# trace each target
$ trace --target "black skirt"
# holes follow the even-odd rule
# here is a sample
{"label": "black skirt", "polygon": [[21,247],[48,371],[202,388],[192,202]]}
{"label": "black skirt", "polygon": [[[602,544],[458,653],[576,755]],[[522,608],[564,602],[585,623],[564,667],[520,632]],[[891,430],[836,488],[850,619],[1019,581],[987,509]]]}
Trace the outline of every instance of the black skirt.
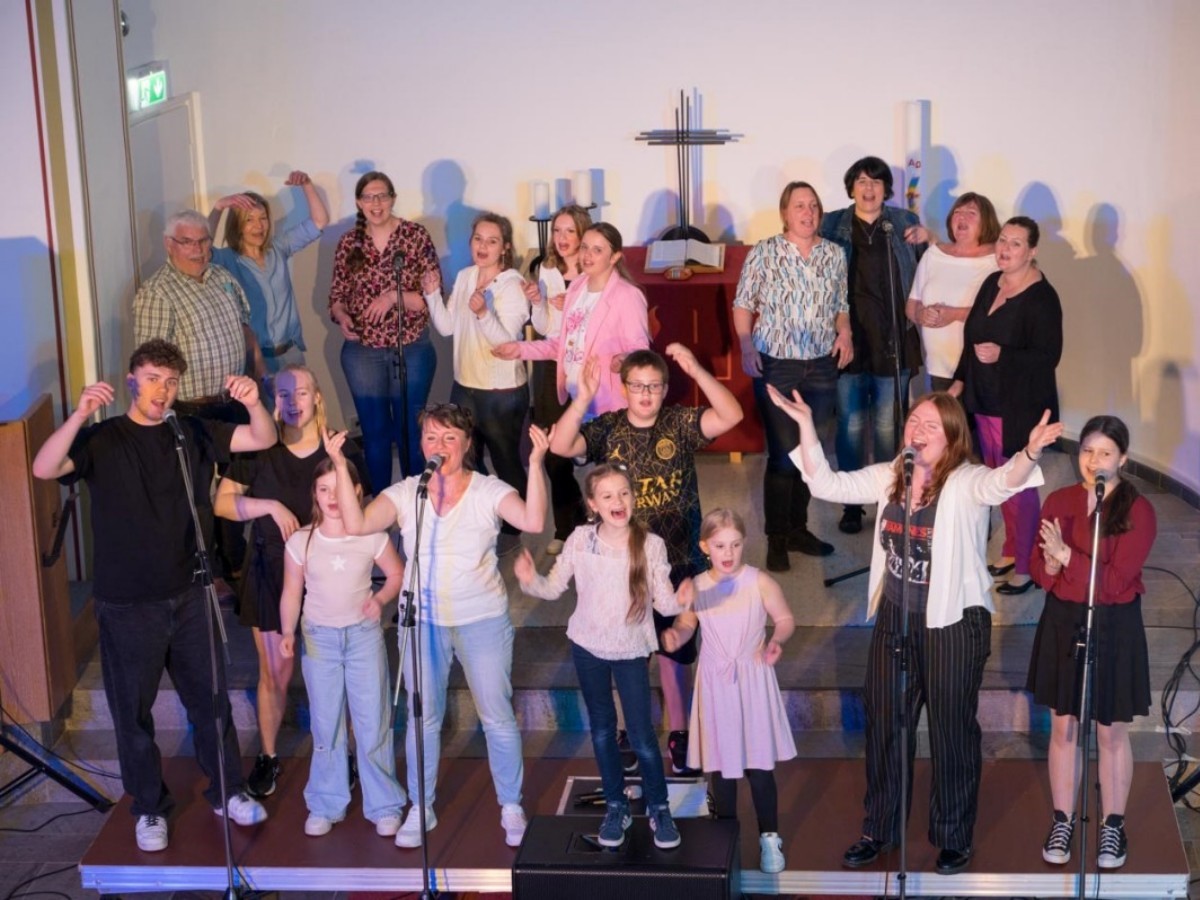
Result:
{"label": "black skirt", "polygon": [[239,620],[242,625],[255,627],[264,632],[281,632],[280,606],[284,560],[284,545],[277,542],[268,542],[256,537],[252,542],[241,580]]}
{"label": "black skirt", "polygon": [[[1095,654],[1093,669],[1095,694],[1092,714],[1099,724],[1110,725],[1114,722],[1131,722],[1134,717],[1148,715],[1151,701],[1148,652],[1139,596],[1129,603],[1096,606],[1094,618]],[[1087,604],[1062,601],[1050,592],[1037,627],[1026,687],[1037,703],[1050,707],[1057,714],[1079,717],[1082,660],[1076,652],[1076,643],[1081,639],[1087,616]]]}

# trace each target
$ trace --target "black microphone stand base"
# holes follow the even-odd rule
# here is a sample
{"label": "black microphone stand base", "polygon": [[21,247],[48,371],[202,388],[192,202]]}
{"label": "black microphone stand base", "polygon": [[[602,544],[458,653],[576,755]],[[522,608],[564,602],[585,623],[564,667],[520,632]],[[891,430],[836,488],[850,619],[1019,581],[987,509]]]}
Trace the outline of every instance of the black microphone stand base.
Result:
{"label": "black microphone stand base", "polygon": [[114,805],[112,801],[101,795],[85,782],[72,774],[55,768],[50,761],[36,751],[17,742],[6,734],[4,729],[0,726],[0,747],[10,752],[17,758],[29,766],[27,770],[0,787],[0,801],[37,776],[43,775],[65,788],[100,812],[107,812]]}

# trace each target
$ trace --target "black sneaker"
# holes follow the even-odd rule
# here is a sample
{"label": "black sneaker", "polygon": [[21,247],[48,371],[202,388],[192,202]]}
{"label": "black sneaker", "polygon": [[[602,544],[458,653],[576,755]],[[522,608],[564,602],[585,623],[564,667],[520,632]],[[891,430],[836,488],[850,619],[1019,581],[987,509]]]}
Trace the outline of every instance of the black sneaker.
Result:
{"label": "black sneaker", "polygon": [[701,774],[701,770],[687,766],[688,746],[688,738],[689,732],[685,730],[669,732],[668,745],[672,763],[672,773],[682,777],[693,777]]}
{"label": "black sneaker", "polygon": [[622,766],[625,774],[629,775],[638,773],[639,763],[636,753],[632,749],[626,730],[620,729],[617,733],[617,743],[621,756]]}
{"label": "black sneaker", "polygon": [[1120,815],[1110,814],[1104,821],[1100,831],[1098,856],[1097,863],[1100,869],[1116,869],[1124,865],[1127,855],[1127,839],[1124,827],[1124,817]]}
{"label": "black sneaker", "polygon": [[1057,865],[1063,865],[1069,862],[1071,854],[1070,850],[1076,819],[1074,813],[1069,817],[1063,812],[1055,809],[1051,829],[1042,849],[1042,855],[1046,862]]}
{"label": "black sneaker", "polygon": [[254,765],[246,781],[246,791],[256,798],[263,798],[272,794],[276,789],[276,782],[282,770],[278,757],[260,753],[257,757]]}
{"label": "black sneaker", "polygon": [[782,572],[790,570],[790,563],[788,557],[788,538],[784,535],[768,535],[768,545],[766,561],[766,570],[773,572]]}
{"label": "black sneaker", "polygon": [[348,757],[348,775],[349,789],[352,794],[358,784],[359,778],[358,770],[355,756],[352,752]]}

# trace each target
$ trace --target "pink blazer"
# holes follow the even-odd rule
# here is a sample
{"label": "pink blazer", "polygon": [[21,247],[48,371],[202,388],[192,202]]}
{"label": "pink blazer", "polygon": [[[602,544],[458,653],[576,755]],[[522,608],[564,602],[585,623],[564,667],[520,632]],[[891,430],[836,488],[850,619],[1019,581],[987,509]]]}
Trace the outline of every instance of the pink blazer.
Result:
{"label": "pink blazer", "polygon": [[[648,349],[650,345],[647,304],[645,297],[639,288],[613,272],[587,322],[585,337],[585,354],[598,357],[601,370],[599,389],[588,411],[589,417],[626,407],[619,374],[611,371],[611,361],[614,356],[621,356],[638,349]],[[566,341],[561,331],[558,336],[542,340],[520,343],[521,358],[525,360],[554,360],[558,361],[557,382],[559,402],[566,403],[568,396],[562,359]],[[573,306],[586,291],[587,277],[580,277],[571,284],[564,303],[563,322],[568,321]]]}

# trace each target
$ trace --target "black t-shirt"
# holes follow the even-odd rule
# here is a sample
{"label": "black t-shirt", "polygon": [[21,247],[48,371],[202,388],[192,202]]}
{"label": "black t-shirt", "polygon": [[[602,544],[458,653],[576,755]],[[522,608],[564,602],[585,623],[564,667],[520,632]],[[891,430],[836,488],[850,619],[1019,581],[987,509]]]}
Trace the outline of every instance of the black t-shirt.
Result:
{"label": "black t-shirt", "polygon": [[[893,321],[888,302],[894,288],[896,312],[895,323],[902,335],[903,354],[900,368],[912,370],[920,366],[919,338],[904,314],[906,301],[897,262],[888,251],[889,237],[883,230],[884,216],[869,225],[852,214],[852,252],[848,275],[848,296],[855,356],[845,371],[853,373],[867,373],[884,377],[894,375],[895,344],[892,339]],[[889,259],[892,271],[889,283]]]}
{"label": "black t-shirt", "polygon": [[[924,613],[928,602],[932,539],[937,506],[936,502],[914,510],[910,518],[910,550],[907,571],[909,612]],[[900,504],[889,502],[883,508],[880,527],[880,541],[885,554],[884,600],[899,607],[902,601],[901,562],[903,554],[903,509]]]}
{"label": "black t-shirt", "polygon": [[[124,415],[87,427],[78,434],[68,454],[76,470],[59,480],[66,485],[82,479],[90,486],[91,520],[94,544],[94,590],[97,598],[120,602],[157,601],[182,593],[192,582],[196,564],[195,534],[171,427],[164,424],[143,427]],[[215,464],[229,462],[234,425],[182,416],[177,419],[185,433],[196,503],[203,522],[211,521],[211,486]]]}
{"label": "black t-shirt", "polygon": [[706,408],[672,405],[662,407],[653,427],[637,428],[630,423],[625,409],[604,413],[581,427],[587,446],[587,456],[590,461],[618,463],[626,466],[633,484],[637,512],[648,528],[666,543],[672,582],[676,587],[683,578],[699,574],[708,568],[705,558],[699,547],[701,512],[694,453],[711,442],[701,431],[700,420]]}

